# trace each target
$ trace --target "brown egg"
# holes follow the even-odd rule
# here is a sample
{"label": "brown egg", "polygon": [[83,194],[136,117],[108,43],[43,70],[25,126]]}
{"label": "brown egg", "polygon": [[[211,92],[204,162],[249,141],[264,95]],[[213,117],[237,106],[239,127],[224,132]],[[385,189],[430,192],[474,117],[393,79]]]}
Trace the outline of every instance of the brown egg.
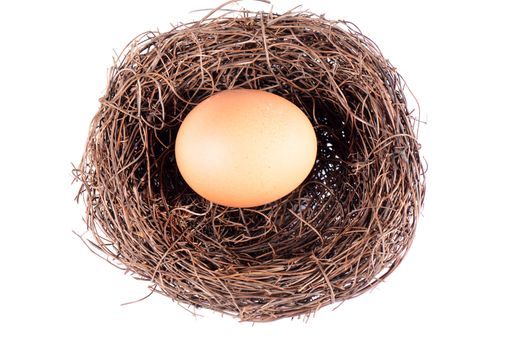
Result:
{"label": "brown egg", "polygon": [[276,200],[288,194],[298,187],[310,173],[316,158],[317,142],[313,126],[303,112],[291,102],[277,95],[259,90],[238,89],[223,91],[213,95],[200,103],[188,114],[181,125],[176,139],[175,152],[178,167],[183,178],[194,191],[203,197],[217,204],[235,207],[251,207],[265,204]]}

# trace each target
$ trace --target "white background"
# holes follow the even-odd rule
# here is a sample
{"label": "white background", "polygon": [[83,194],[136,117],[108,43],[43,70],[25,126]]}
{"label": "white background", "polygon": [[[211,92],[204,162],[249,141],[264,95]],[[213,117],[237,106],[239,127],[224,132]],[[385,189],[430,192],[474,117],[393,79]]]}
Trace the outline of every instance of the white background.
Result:
{"label": "white background", "polygon": [[[523,271],[523,139],[524,27],[517,1],[472,2],[446,1],[302,1],[304,7],[331,17],[351,20],[373,39],[406,79],[421,104],[423,155],[428,160],[427,198],[414,245],[402,265],[388,280],[370,293],[344,303],[336,310],[328,306],[307,321],[287,320],[254,325],[202,310],[196,318],[168,299],[158,295],[128,306],[119,305],[147,295],[147,284],[122,273],[88,251],[71,230],[83,233],[83,208],[72,201],[78,185],[71,186],[71,163],[79,163],[88,129],[106,84],[106,70],[112,63],[113,50],[120,51],[131,38],[148,29],[168,30],[172,23],[200,16],[189,11],[218,6],[222,1],[143,1],[108,2],[11,1],[0,4],[0,239],[0,349],[172,349],[192,347],[226,349],[468,349],[523,349],[524,304]],[[276,10],[288,10],[301,1],[274,1]],[[269,8],[249,1],[242,5],[255,9]]]}

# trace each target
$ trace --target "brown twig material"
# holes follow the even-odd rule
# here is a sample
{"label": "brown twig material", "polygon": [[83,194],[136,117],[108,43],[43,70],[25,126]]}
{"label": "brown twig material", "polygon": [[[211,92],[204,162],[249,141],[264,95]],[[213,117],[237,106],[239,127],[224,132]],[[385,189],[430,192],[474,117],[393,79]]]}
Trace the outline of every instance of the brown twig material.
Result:
{"label": "brown twig material", "polygon": [[[87,204],[86,221],[99,250],[110,259],[114,259],[138,278],[150,281],[153,289],[181,303],[216,310],[248,321],[266,321],[312,313],[323,306],[355,297],[375,286],[398,266],[411,244],[424,195],[425,185],[415,128],[418,122],[406,105],[403,80],[370,39],[349,22],[328,20],[309,12],[293,11],[283,14],[241,11],[217,11],[200,21],[177,26],[165,33],[145,33],[132,41],[111,69],[107,89],[92,123],[84,155],[74,173],[81,186],[79,196]],[[300,187],[282,199],[257,208],[241,209],[215,205],[195,194],[180,177],[174,157],[175,138],[181,122],[195,105],[215,92],[234,88],[262,89],[278,94],[299,106],[311,120],[319,142],[317,161],[312,172]]]}

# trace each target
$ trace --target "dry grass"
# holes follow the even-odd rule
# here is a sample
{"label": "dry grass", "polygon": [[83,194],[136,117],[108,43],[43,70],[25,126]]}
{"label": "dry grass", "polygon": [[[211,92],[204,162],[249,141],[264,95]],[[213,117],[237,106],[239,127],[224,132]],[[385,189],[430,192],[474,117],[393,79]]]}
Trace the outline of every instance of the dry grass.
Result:
{"label": "dry grass", "polygon": [[[84,155],[74,172],[81,185],[79,196],[87,204],[86,220],[95,244],[102,254],[139,278],[150,281],[152,289],[184,304],[213,309],[248,321],[268,321],[284,317],[308,315],[323,306],[360,295],[380,282],[398,266],[411,244],[424,195],[425,185],[415,130],[417,121],[406,106],[404,81],[374,44],[349,22],[328,20],[308,12],[293,11],[282,14],[241,11],[217,11],[197,22],[180,25],[165,33],[148,32],[134,39],[124,51],[111,71],[106,93],[92,122]],[[288,99],[304,110],[314,126],[318,140],[318,159],[312,172],[302,185],[283,199],[257,208],[241,209],[215,205],[196,195],[181,178],[174,158],[174,142],[180,122],[195,105],[215,92],[235,88],[265,89]]]}

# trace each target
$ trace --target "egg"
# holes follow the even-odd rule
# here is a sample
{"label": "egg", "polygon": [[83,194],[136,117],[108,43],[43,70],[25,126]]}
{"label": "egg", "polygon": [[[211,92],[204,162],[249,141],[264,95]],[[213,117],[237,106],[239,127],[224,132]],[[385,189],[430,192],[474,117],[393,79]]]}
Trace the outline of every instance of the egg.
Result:
{"label": "egg", "polygon": [[175,141],[175,154],[177,166],[184,180],[197,194],[214,203],[226,206],[243,208],[263,205],[284,197],[298,187],[306,178],[311,171],[315,162],[317,150],[317,141],[314,129],[307,116],[293,103],[275,94],[260,90],[240,89],[222,91],[207,98],[194,107],[182,122]]}

